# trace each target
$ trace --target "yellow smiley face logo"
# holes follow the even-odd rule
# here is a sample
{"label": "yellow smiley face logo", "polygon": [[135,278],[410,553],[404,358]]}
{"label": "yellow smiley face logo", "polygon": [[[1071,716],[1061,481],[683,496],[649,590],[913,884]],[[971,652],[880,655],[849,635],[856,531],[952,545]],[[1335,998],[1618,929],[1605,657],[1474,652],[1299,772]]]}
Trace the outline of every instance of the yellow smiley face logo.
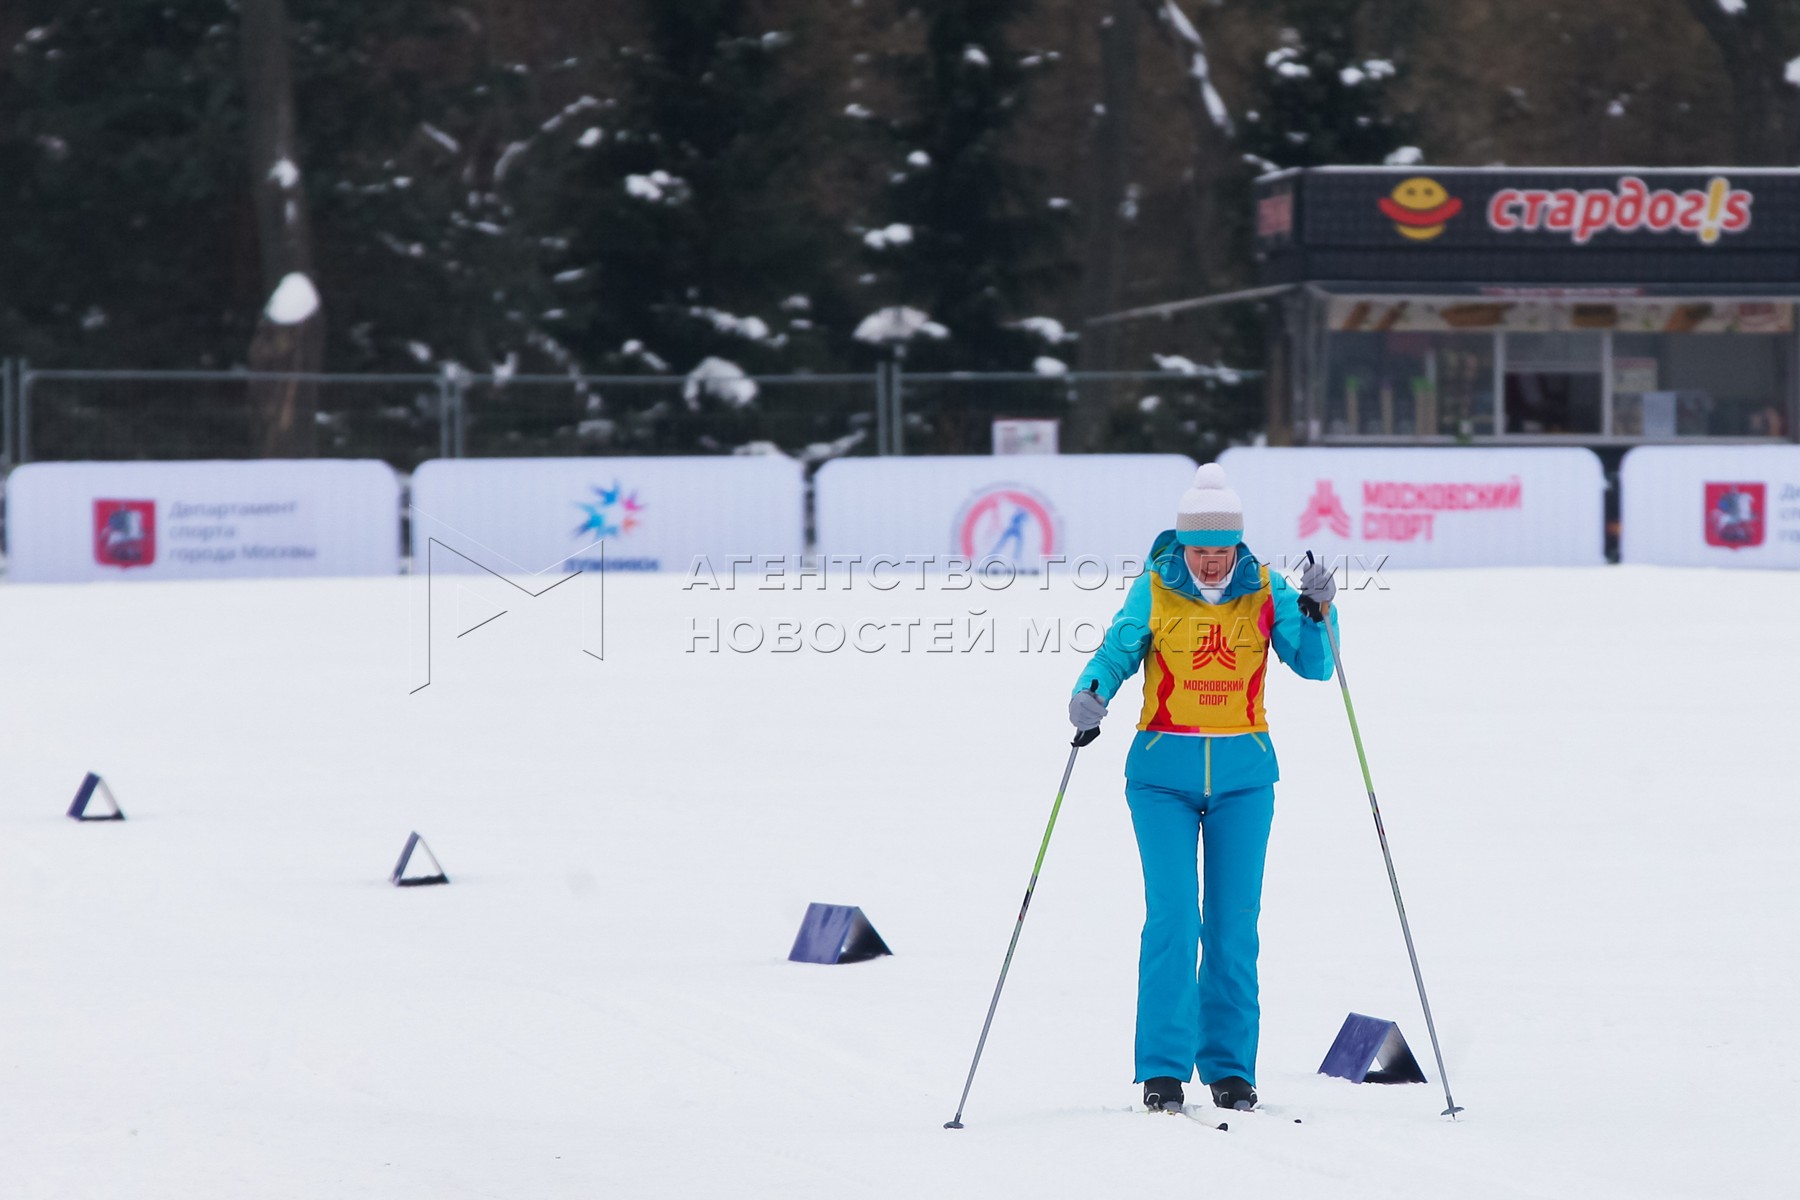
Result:
{"label": "yellow smiley face logo", "polygon": [[1461,211],[1462,202],[1452,197],[1440,183],[1428,177],[1413,177],[1400,182],[1389,195],[1380,199],[1378,206],[1383,214],[1395,222],[1396,231],[1411,240],[1426,241],[1437,237],[1444,232],[1446,222]]}

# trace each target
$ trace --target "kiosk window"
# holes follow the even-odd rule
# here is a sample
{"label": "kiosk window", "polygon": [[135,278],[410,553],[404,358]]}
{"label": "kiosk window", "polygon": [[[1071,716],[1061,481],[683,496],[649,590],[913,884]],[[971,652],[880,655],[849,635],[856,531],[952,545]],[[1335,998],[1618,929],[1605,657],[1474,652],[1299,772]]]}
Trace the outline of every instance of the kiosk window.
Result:
{"label": "kiosk window", "polygon": [[1492,335],[1390,332],[1332,332],[1328,353],[1330,366],[1325,407],[1326,432],[1336,435],[1463,435],[1492,432],[1494,348]]}
{"label": "kiosk window", "polygon": [[1618,303],[1333,296],[1325,312],[1328,328],[1324,369],[1310,380],[1325,436],[1389,439],[1467,437],[1672,439],[1679,438],[1785,438],[1794,437],[1795,304],[1750,300],[1636,299]]}
{"label": "kiosk window", "polygon": [[1785,410],[1788,337],[1776,334],[1709,333],[1665,334],[1616,334],[1614,340],[1614,434],[1649,438],[1719,436],[1788,436]]}
{"label": "kiosk window", "polygon": [[1505,380],[1505,432],[1528,434],[1601,434],[1604,392],[1605,334],[1598,333],[1566,332],[1536,334],[1506,333]]}

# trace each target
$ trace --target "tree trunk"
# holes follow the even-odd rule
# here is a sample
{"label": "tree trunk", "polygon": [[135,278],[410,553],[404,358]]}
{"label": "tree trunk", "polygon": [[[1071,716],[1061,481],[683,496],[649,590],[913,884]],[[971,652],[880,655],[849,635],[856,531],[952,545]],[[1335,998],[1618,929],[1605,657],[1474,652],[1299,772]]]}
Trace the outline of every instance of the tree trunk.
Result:
{"label": "tree trunk", "polygon": [[1221,220],[1219,193],[1225,179],[1237,165],[1229,116],[1212,107],[1219,100],[1201,71],[1206,61],[1204,48],[1189,39],[1192,23],[1176,0],[1142,0],[1165,41],[1178,58],[1183,72],[1193,83],[1183,90],[1193,129],[1194,153],[1184,181],[1189,195],[1189,235],[1184,241],[1182,261],[1196,293],[1211,292],[1226,286],[1225,270],[1229,255],[1218,246],[1222,230],[1230,228],[1230,222]]}
{"label": "tree trunk", "polygon": [[[1094,125],[1080,304],[1084,318],[1090,319],[1123,309],[1127,233],[1131,224],[1125,212],[1139,88],[1138,39],[1141,0],[1110,0],[1099,26],[1103,110]],[[1066,449],[1081,452],[1102,450],[1117,387],[1097,386],[1086,389],[1071,414]],[[1123,330],[1118,324],[1084,325],[1080,361],[1083,370],[1119,370]]]}
{"label": "tree trunk", "polygon": [[[258,227],[264,296],[271,299],[289,275],[313,276],[312,239],[295,138],[295,110],[287,40],[288,24],[284,0],[242,0],[241,52],[246,94],[251,178]],[[317,453],[317,384],[286,380],[277,382],[253,382],[249,389],[252,450],[263,457],[306,457]],[[249,349],[249,369],[260,372],[317,372],[322,366],[325,330],[323,309],[315,304],[303,317],[265,307]]]}
{"label": "tree trunk", "polygon": [[1718,47],[1733,99],[1733,137],[1738,165],[1781,165],[1791,162],[1800,146],[1800,114],[1796,113],[1795,89],[1783,76],[1799,31],[1791,11],[1796,6],[1768,0],[1754,0],[1738,13],[1726,13],[1716,0],[1687,0],[1689,10]]}

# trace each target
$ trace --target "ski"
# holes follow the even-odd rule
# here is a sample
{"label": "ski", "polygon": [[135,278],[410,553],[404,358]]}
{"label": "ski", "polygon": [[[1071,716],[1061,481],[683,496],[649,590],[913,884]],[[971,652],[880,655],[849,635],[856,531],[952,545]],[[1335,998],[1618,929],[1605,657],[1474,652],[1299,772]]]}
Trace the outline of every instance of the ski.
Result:
{"label": "ski", "polygon": [[1298,1124],[1304,1124],[1303,1114],[1290,1107],[1278,1104],[1274,1105],[1260,1104],[1250,1111],[1273,1119],[1277,1119],[1287,1123]]}
{"label": "ski", "polygon": [[1255,1109],[1239,1110],[1224,1110],[1205,1102],[1193,1104],[1170,1104],[1161,1110],[1141,1110],[1151,1114],[1160,1111],[1175,1115],[1181,1115],[1194,1122],[1222,1131],[1229,1130],[1229,1119],[1241,1116],[1255,1116],[1261,1119],[1280,1121],[1284,1123],[1303,1124],[1304,1120],[1290,1109],[1279,1106],[1274,1107],[1259,1105]]}
{"label": "ski", "polygon": [[1244,1110],[1233,1110],[1231,1115],[1257,1116],[1264,1119],[1281,1121],[1285,1123],[1304,1124],[1303,1118],[1292,1110],[1284,1106],[1259,1104],[1255,1108]]}
{"label": "ski", "polygon": [[1221,1131],[1229,1131],[1229,1124],[1220,1118],[1220,1110],[1214,1109],[1209,1105],[1178,1103],[1166,1104],[1163,1111],[1184,1117],[1201,1125]]}

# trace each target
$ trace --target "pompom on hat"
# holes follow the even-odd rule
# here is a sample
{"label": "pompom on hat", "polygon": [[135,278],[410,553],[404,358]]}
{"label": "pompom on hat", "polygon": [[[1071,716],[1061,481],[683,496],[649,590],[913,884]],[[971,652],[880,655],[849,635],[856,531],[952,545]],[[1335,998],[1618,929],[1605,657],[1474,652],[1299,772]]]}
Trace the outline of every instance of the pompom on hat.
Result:
{"label": "pompom on hat", "polygon": [[1224,469],[1216,463],[1209,463],[1199,468],[1189,489],[1183,493],[1178,506],[1175,528],[1178,542],[1184,545],[1212,547],[1231,547],[1241,542],[1243,531],[1242,499],[1228,485]]}

